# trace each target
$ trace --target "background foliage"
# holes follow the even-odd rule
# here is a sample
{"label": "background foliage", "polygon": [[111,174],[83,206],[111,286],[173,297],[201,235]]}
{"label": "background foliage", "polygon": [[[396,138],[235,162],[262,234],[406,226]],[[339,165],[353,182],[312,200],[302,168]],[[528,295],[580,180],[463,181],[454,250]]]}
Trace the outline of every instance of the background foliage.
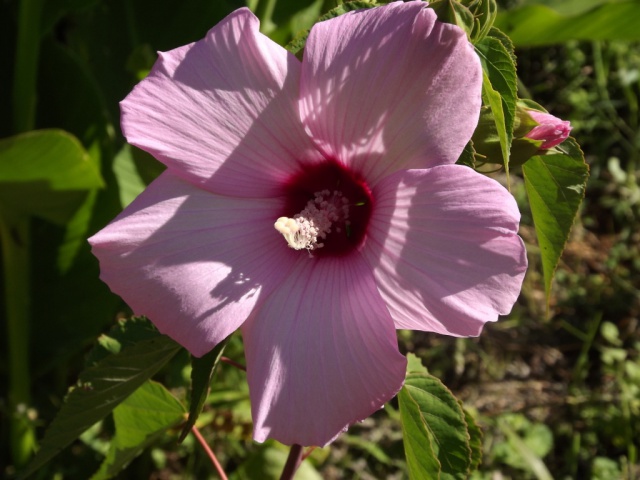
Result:
{"label": "background foliage", "polygon": [[[638,101],[640,94],[640,2],[633,0],[503,1],[496,23],[515,42],[518,67],[518,96],[535,100],[556,115],[571,121],[591,170],[586,198],[559,266],[546,312],[545,278],[520,170],[511,170],[511,187],[524,213],[521,234],[528,245],[531,266],[522,295],[512,315],[488,327],[479,339],[458,339],[400,331],[401,349],[412,352],[471,410],[484,433],[482,464],[472,478],[640,478],[638,452],[640,433],[640,179],[640,139]],[[76,388],[88,390],[104,377],[90,367],[123,345],[116,320],[130,314],[99,280],[97,264],[84,239],[107,223],[162,169],[153,158],[125,144],[119,130],[118,103],[151,67],[157,50],[167,50],[202,38],[207,30],[232,10],[247,4],[261,17],[264,32],[283,45],[335,5],[332,1],[266,0],[187,0],[30,0],[0,3],[0,51],[6,67],[0,73],[0,153],[15,151],[30,130],[30,145],[52,156],[32,177],[11,178],[0,169],[0,210],[4,216],[3,246],[9,237],[23,247],[1,261],[6,274],[0,285],[13,300],[13,279],[28,285],[28,297],[17,299],[28,305],[29,319],[8,338],[3,307],[0,364],[0,476],[13,479],[24,459],[20,455],[42,437],[81,371],[88,367]],[[213,475],[207,459],[190,434],[177,444],[189,397],[190,358],[178,349],[171,363],[158,365],[150,361],[143,375],[159,380],[171,395],[157,394],[158,383],[147,383],[111,414],[81,420],[90,429],[34,474],[33,478],[107,478],[110,466],[133,459],[120,478],[207,478]],[[197,424],[233,478],[278,478],[287,452],[275,443],[253,445],[245,373],[225,364],[215,371],[216,388],[205,398]],[[354,427],[329,448],[314,450],[298,478],[403,478],[407,460],[402,446],[401,411],[395,401],[366,421]],[[113,446],[125,448],[134,432],[124,433],[122,425],[155,432],[142,456],[118,459]],[[159,351],[146,324],[135,324],[142,356]],[[163,412],[153,425],[135,425],[133,411],[141,405]],[[232,335],[223,354],[239,362],[244,361],[241,340]],[[34,436],[22,435],[23,446],[10,437],[12,421]],[[10,407],[9,392],[17,392],[24,407],[16,417]],[[412,373],[417,383],[435,388],[421,373]],[[74,172],[57,181],[54,172]],[[22,383],[8,383],[11,371]]]}

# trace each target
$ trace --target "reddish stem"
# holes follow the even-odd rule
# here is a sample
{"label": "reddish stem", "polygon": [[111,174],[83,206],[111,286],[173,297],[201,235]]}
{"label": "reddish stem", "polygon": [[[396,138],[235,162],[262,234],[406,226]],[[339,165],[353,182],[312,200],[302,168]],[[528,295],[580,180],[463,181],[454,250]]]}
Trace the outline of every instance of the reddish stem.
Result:
{"label": "reddish stem", "polygon": [[301,460],[302,461],[303,461],[310,456],[315,449],[316,448],[317,448],[316,446],[312,446],[307,449],[307,451],[302,455]]}
{"label": "reddish stem", "polygon": [[196,426],[194,425],[191,430],[207,454],[207,455],[214,466],[219,475],[222,480],[229,480],[225,473],[217,458]]}
{"label": "reddish stem", "polygon": [[302,446],[295,444],[292,445],[284,468],[281,476],[279,480],[292,480],[296,471],[298,468],[302,460]]}
{"label": "reddish stem", "polygon": [[222,356],[219,360],[230,365],[235,366],[235,367],[244,371],[246,371],[246,367],[241,364],[234,361],[228,358],[229,357]]}

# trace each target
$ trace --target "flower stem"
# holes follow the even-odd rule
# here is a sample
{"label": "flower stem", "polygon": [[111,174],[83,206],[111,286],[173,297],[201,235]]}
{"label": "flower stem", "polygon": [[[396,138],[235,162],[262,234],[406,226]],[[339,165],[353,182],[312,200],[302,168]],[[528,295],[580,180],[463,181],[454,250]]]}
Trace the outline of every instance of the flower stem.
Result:
{"label": "flower stem", "polygon": [[221,479],[224,480],[228,480],[228,479],[224,471],[217,458],[198,429],[194,424],[191,429],[194,435],[205,451]]}
{"label": "flower stem", "polygon": [[42,0],[21,0],[19,3],[17,40],[16,45],[16,56],[13,81],[13,120],[14,132],[19,133],[29,131],[34,127],[35,119],[37,71],[40,46],[40,25],[42,5]]}
{"label": "flower stem", "polygon": [[223,356],[221,358],[220,356],[220,361],[226,363],[235,367],[241,370],[246,371],[246,367],[237,362],[233,361],[227,357]]}
{"label": "flower stem", "polygon": [[292,480],[302,460],[302,446],[295,444],[292,445],[284,468],[281,476],[279,480]]}
{"label": "flower stem", "polygon": [[15,465],[20,466],[25,465],[35,448],[35,433],[27,416],[30,399],[29,342],[29,221],[28,217],[14,217],[5,212],[0,212],[0,248],[2,252],[2,263],[4,271],[4,298],[6,321],[6,349],[9,368],[9,383],[8,392],[11,417],[11,439],[12,455]]}

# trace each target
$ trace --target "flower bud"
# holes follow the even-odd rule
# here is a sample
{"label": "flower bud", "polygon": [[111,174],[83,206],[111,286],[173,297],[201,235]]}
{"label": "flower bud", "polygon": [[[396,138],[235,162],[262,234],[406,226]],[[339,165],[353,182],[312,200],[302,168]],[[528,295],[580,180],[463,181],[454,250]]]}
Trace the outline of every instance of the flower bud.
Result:
{"label": "flower bud", "polygon": [[569,121],[564,121],[550,114],[534,110],[528,110],[527,112],[538,125],[528,132],[524,137],[534,140],[539,140],[543,141],[540,148],[544,150],[554,147],[561,143],[567,139],[571,130],[571,126]]}

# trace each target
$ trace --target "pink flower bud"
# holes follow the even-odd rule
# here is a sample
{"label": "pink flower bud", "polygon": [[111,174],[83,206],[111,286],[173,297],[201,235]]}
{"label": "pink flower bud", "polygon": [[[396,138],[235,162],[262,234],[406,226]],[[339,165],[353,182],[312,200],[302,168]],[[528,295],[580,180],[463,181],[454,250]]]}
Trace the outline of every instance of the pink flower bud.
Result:
{"label": "pink flower bud", "polygon": [[549,149],[563,142],[568,137],[571,130],[571,126],[569,121],[564,121],[550,114],[534,110],[528,110],[527,112],[539,125],[533,128],[525,137],[534,140],[540,140],[544,141],[540,148],[543,149]]}

